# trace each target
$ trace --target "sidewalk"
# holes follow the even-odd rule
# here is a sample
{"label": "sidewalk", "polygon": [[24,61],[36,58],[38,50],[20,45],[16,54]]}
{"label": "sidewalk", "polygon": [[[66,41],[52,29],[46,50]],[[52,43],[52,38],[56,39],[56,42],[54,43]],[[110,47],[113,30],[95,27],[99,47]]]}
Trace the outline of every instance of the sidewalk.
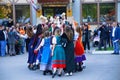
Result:
{"label": "sidewalk", "polygon": [[110,54],[110,55],[115,51],[100,51],[92,50],[93,51],[90,53],[94,54],[104,54],[102,55],[106,54]]}
{"label": "sidewalk", "polygon": [[103,50],[99,51],[101,50],[95,50],[99,47],[92,47],[91,45],[91,54],[95,54],[106,55],[104,54],[110,55],[115,51],[111,50],[105,50],[107,51]]}

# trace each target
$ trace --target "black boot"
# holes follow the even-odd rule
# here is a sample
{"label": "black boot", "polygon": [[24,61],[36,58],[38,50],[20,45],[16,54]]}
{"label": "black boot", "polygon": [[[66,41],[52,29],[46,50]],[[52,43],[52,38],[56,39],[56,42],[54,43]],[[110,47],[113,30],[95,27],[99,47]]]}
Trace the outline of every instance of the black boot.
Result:
{"label": "black boot", "polygon": [[51,70],[48,70],[48,71],[50,74],[51,76],[53,74]]}
{"label": "black boot", "polygon": [[36,70],[37,69],[37,65],[33,65],[33,70]]}
{"label": "black boot", "polygon": [[38,63],[37,68],[38,69],[40,69],[40,65]]}
{"label": "black boot", "polygon": [[58,74],[59,77],[63,76],[62,75],[62,72]]}
{"label": "black boot", "polygon": [[79,72],[83,70],[81,63],[79,63],[78,70]]}
{"label": "black boot", "polygon": [[43,75],[46,75],[46,71],[43,71]]}
{"label": "black boot", "polygon": [[56,76],[57,72],[55,72],[54,74],[53,72],[52,78],[54,78]]}

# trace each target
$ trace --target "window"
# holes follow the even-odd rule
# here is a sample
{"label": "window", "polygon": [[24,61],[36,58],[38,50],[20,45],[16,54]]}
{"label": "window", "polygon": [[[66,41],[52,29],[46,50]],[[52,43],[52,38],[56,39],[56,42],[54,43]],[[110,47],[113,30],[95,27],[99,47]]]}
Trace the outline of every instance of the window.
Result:
{"label": "window", "polygon": [[97,4],[82,4],[82,22],[97,22]]}
{"label": "window", "polygon": [[54,10],[53,8],[43,8],[43,12],[44,16],[48,17],[53,16],[54,16],[54,12],[53,14]]}
{"label": "window", "polygon": [[116,17],[115,19],[115,3],[101,3],[100,6],[100,22],[105,22],[108,21],[106,22],[115,21]]}
{"label": "window", "polygon": [[15,7],[16,11],[16,22],[21,23],[26,23],[30,21],[30,6],[28,5],[19,5],[15,6],[16,8]]}
{"label": "window", "polygon": [[0,5],[0,19],[5,18],[12,18],[12,6],[10,5]]}

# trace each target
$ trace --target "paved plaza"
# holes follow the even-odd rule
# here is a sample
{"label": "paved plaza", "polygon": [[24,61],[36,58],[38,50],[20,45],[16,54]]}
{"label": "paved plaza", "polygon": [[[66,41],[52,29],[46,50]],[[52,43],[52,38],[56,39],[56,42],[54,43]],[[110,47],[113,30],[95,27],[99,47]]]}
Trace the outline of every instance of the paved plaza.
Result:
{"label": "paved plaza", "polygon": [[64,76],[64,75],[61,77],[56,76],[54,79],[52,79],[50,75],[43,76],[42,73],[42,71],[38,70],[34,71],[30,71],[27,67],[27,52],[26,54],[20,55],[15,56],[11,57],[10,56],[0,57],[0,80],[116,80],[120,80],[120,55],[100,55],[86,54],[87,60],[85,62],[86,67],[83,72],[78,72],[73,74],[73,76]]}

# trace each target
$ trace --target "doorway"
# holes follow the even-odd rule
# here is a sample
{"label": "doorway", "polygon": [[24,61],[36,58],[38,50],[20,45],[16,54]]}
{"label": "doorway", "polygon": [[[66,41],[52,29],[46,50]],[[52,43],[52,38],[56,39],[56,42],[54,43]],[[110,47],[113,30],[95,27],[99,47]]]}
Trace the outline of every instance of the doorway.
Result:
{"label": "doorway", "polygon": [[64,11],[66,14],[66,7],[43,7],[42,10],[43,13],[42,14],[47,17],[54,16],[60,16]]}

